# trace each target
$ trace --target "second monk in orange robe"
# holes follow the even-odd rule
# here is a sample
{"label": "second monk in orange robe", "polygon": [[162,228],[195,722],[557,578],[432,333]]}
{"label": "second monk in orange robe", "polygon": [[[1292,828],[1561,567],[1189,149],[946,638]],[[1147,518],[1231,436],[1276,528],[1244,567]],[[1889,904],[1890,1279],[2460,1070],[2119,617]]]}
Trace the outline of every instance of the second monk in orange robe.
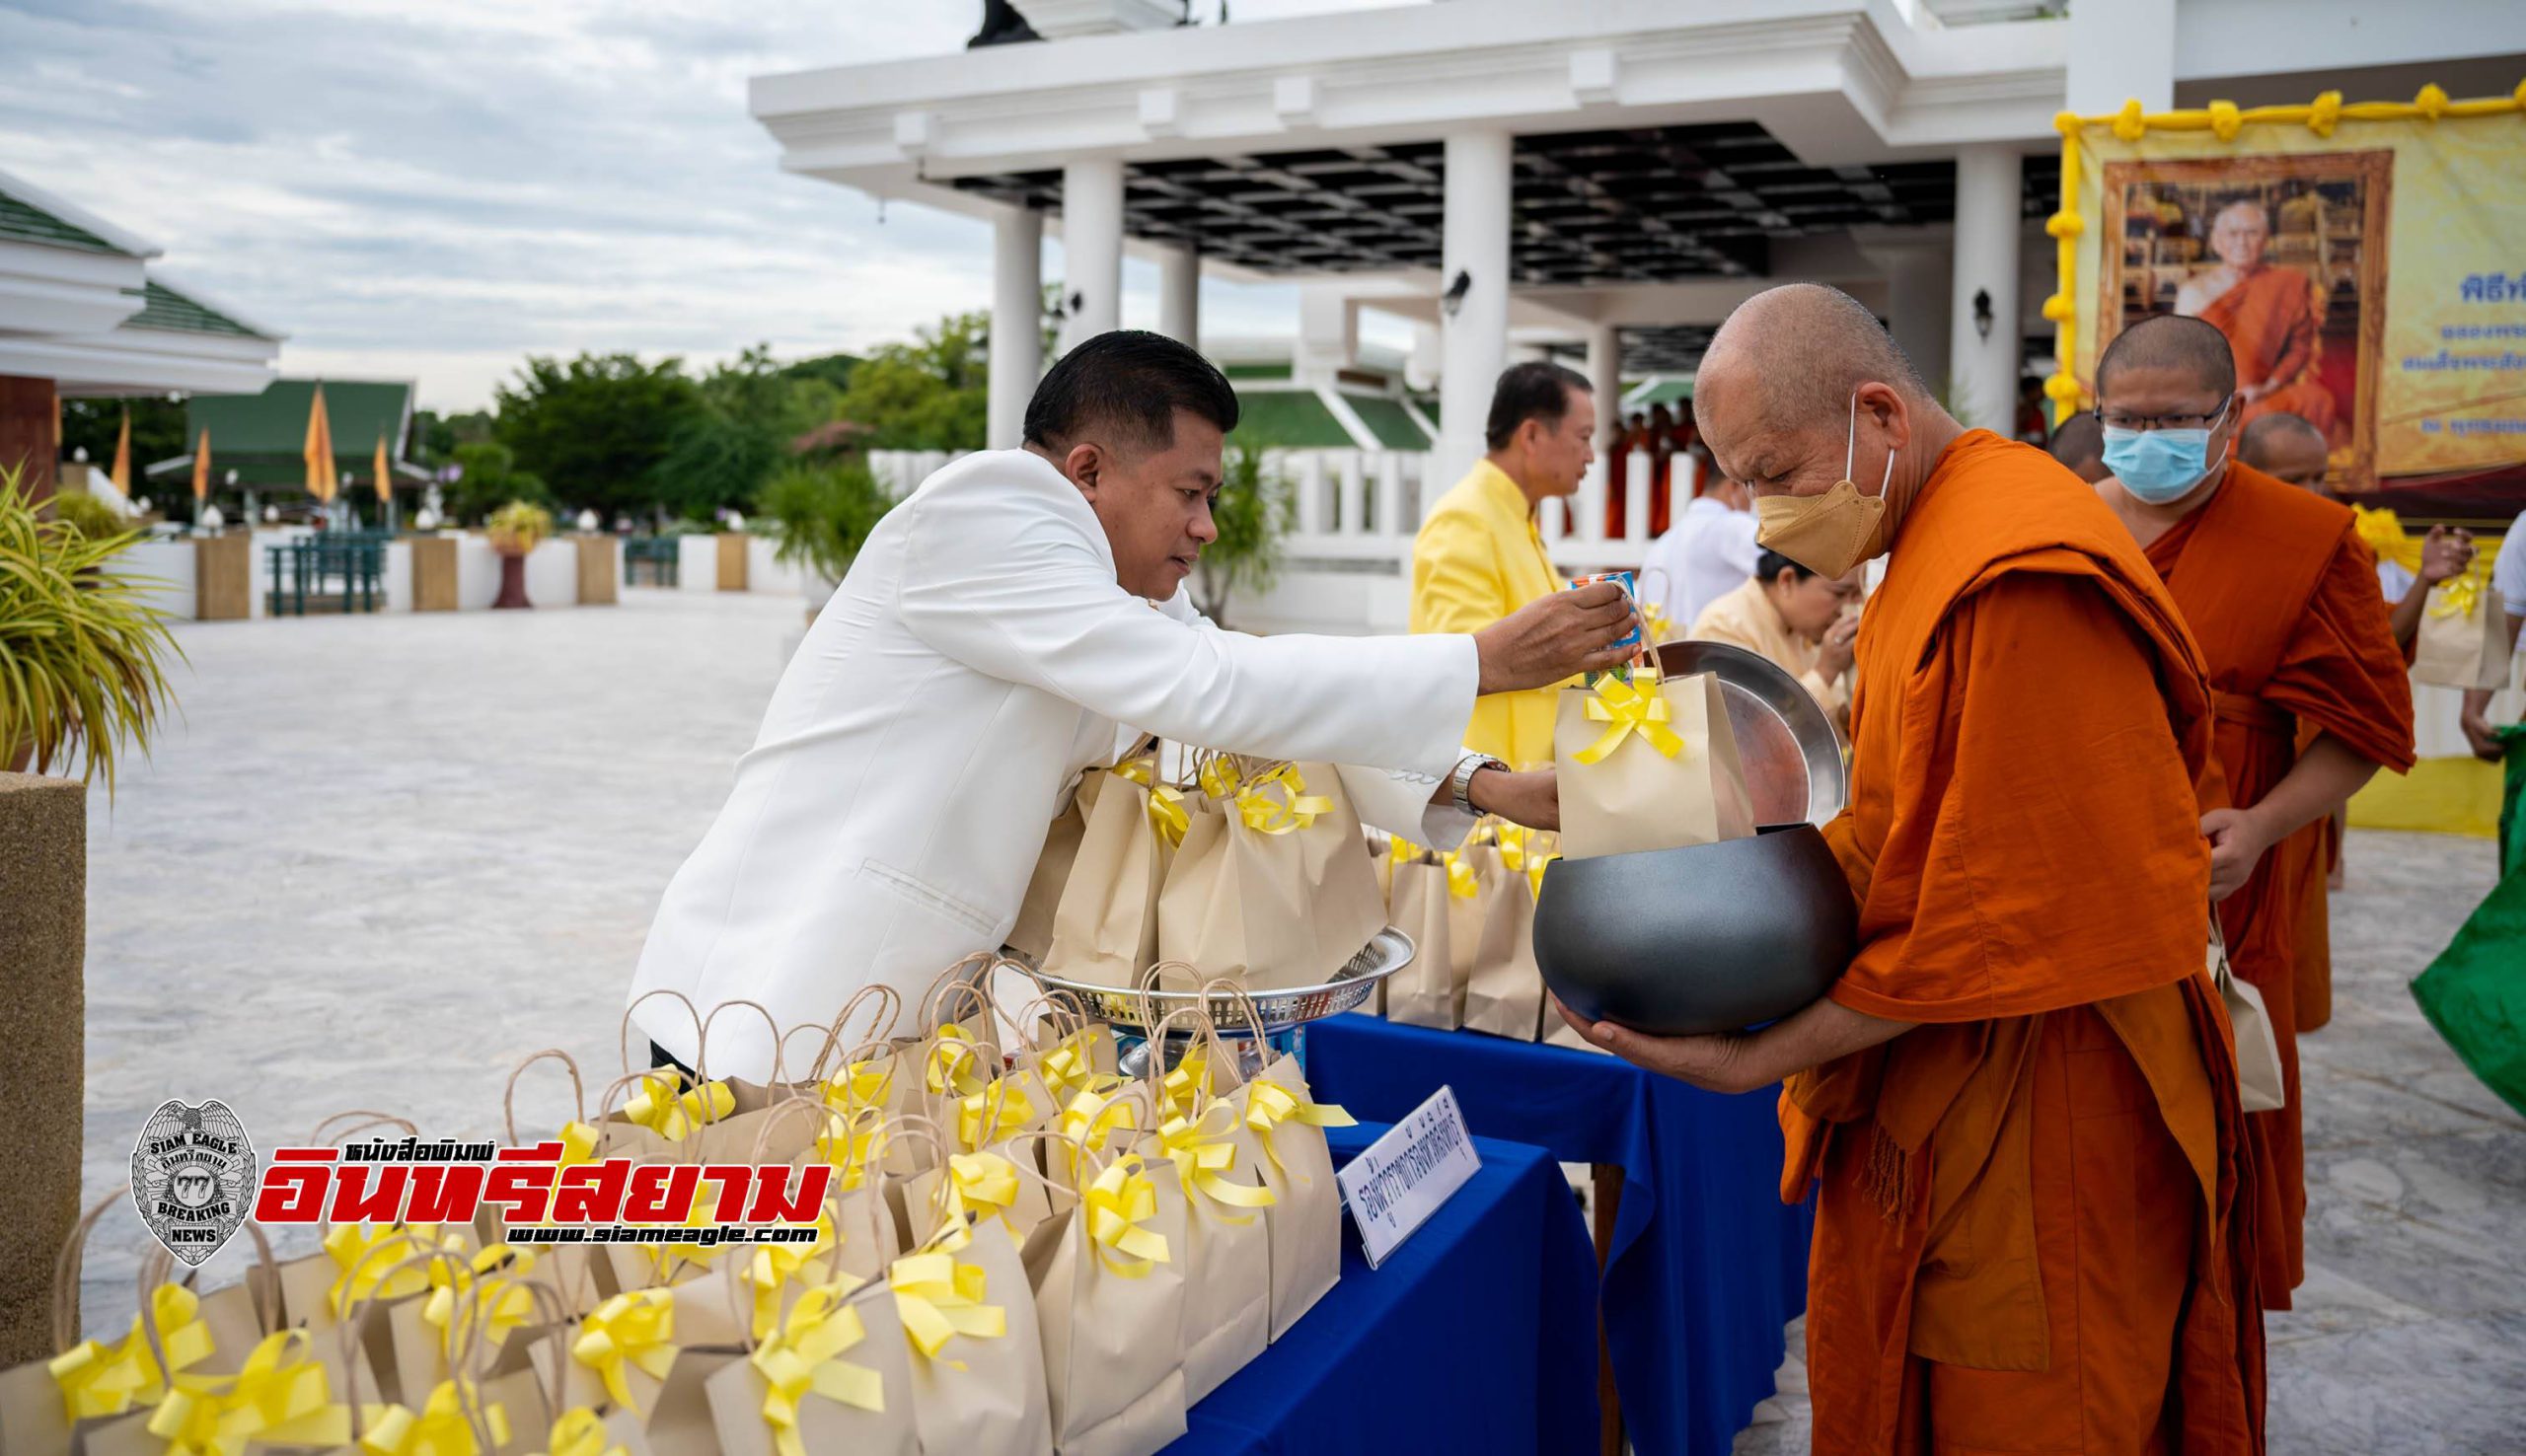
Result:
{"label": "second monk in orange robe", "polygon": [[2207,660],[2214,714],[2215,772],[2204,776],[2202,825],[2214,843],[2212,886],[2235,973],[2261,988],[2280,1045],[2287,1107],[2246,1117],[2256,1152],[2259,1280],[2266,1307],[2284,1310],[2303,1275],[2304,1180],[2297,1054],[2299,965],[2322,905],[2325,844],[2315,826],[2382,765],[2404,772],[2414,762],[2411,688],[2377,584],[2374,557],[2357,536],[2350,511],[2225,457],[2237,413],[2236,373],[2223,335],[2201,321],[2170,316],[2144,320],[2115,339],[2100,362],[2097,378],[2109,467],[2116,463],[2117,425],[2180,416],[2219,417],[2205,444],[2206,473],[2193,481],[2108,478],[2095,488],[2140,543],[2173,594]]}
{"label": "second monk in orange robe", "polygon": [[1863,306],[1829,288],[1791,284],[1744,304],[1714,341],[1697,379],[1696,413],[1723,470],[1754,488],[1770,546],[1829,575],[1893,546],[1857,640],[1851,807],[1825,831],[1857,899],[1860,954],[1825,999],[1757,1032],[1667,1039],[1574,1021],[1596,1042],[1641,1064],[1718,1090],[1748,1091],[1784,1077],[1785,1198],[1819,1192],[1807,1315],[1816,1453],[2261,1451],[2263,1326],[2237,1238],[2243,1145],[2227,1025],[2205,972],[2209,865],[2192,785],[2208,755],[2209,705],[2200,660],[2170,597],[2135,546],[2085,485],[2039,450],[1957,425]]}

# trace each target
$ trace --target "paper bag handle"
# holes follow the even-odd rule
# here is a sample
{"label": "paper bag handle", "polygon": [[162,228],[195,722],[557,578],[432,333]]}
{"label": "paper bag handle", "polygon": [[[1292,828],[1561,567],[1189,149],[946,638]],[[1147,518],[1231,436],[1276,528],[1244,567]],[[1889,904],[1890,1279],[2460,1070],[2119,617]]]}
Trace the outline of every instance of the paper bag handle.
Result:
{"label": "paper bag handle", "polygon": [[558,1060],[568,1072],[572,1085],[576,1121],[587,1123],[586,1101],[580,1069],[571,1055],[560,1048],[548,1048],[532,1054],[518,1063],[507,1079],[503,1094],[503,1128],[509,1145],[517,1145],[521,1143],[514,1113],[514,1094],[516,1085],[527,1069],[539,1061],[547,1059]]}

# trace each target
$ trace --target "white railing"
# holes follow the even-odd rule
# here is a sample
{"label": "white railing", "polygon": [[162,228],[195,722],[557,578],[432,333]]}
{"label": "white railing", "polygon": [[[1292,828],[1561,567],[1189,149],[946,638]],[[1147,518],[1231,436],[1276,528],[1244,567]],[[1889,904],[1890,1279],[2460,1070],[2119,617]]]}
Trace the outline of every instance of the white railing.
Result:
{"label": "white railing", "polygon": [[[1284,549],[1292,563],[1385,561],[1408,573],[1413,539],[1428,506],[1453,482],[1429,479],[1431,456],[1428,452],[1339,449],[1266,451],[1265,467],[1291,483],[1297,516]],[[1636,451],[1627,458],[1624,517],[1619,532],[1606,532],[1607,461],[1594,462],[1577,493],[1567,501],[1548,501],[1542,509],[1541,528],[1555,562],[1566,570],[1638,567],[1650,544],[1652,455]],[[940,451],[871,451],[871,473],[892,494],[903,495],[959,454]],[[1672,488],[1676,513],[1692,493],[1693,456],[1673,456]]]}

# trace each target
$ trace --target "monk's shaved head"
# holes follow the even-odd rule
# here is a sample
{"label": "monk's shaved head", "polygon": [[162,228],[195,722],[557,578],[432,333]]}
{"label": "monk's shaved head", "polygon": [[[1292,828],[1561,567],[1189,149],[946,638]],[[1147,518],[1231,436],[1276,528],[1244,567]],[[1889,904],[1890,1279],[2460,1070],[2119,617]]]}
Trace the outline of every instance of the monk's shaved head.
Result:
{"label": "monk's shaved head", "polygon": [[2107,347],[2097,369],[2097,390],[2101,399],[2110,393],[2117,374],[2130,370],[2179,369],[2194,377],[2203,391],[2225,398],[2236,390],[2236,374],[2233,354],[2224,334],[2214,326],[2200,319],[2175,315],[2152,315],[2125,328]]}
{"label": "monk's shaved head", "polygon": [[2295,414],[2280,412],[2264,415],[2246,424],[2239,438],[2238,457],[2249,465],[2286,482],[2327,493],[2325,483],[2330,468],[2330,442],[2324,432],[2311,422]]}
{"label": "monk's shaved head", "polygon": [[2110,473],[2102,461],[2103,439],[2101,424],[2093,412],[2082,410],[2072,415],[2055,428],[2048,443],[2049,452],[2055,460],[2092,484]]}
{"label": "monk's shaved head", "polygon": [[1822,423],[1846,413],[1854,390],[1871,380],[1889,385],[1918,403],[1932,400],[1916,370],[1873,313],[1848,294],[1821,284],[1796,283],[1765,290],[1738,307],[1717,332],[1696,376],[1694,403],[1697,418],[1703,414],[1709,391],[1758,390],[1762,411],[1777,422]]}

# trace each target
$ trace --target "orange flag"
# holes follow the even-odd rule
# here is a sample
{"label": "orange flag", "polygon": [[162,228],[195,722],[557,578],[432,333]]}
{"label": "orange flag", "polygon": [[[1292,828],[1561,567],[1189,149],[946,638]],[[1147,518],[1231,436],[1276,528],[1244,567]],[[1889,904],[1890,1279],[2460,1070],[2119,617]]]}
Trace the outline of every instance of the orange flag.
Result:
{"label": "orange flag", "polygon": [[306,470],[306,490],[319,502],[331,504],[337,492],[338,481],[330,425],[321,384],[315,389],[303,451]]}
{"label": "orange flag", "polygon": [[381,432],[377,440],[373,464],[375,493],[380,503],[391,503],[391,489],[388,453],[385,438]]}
{"label": "orange flag", "polygon": [[192,483],[192,492],[197,502],[206,499],[210,476],[210,439],[208,430],[204,428],[200,433],[193,461]]}
{"label": "orange flag", "polygon": [[115,487],[127,500],[130,496],[130,419],[127,406],[123,409],[114,461],[111,470],[111,478]]}

